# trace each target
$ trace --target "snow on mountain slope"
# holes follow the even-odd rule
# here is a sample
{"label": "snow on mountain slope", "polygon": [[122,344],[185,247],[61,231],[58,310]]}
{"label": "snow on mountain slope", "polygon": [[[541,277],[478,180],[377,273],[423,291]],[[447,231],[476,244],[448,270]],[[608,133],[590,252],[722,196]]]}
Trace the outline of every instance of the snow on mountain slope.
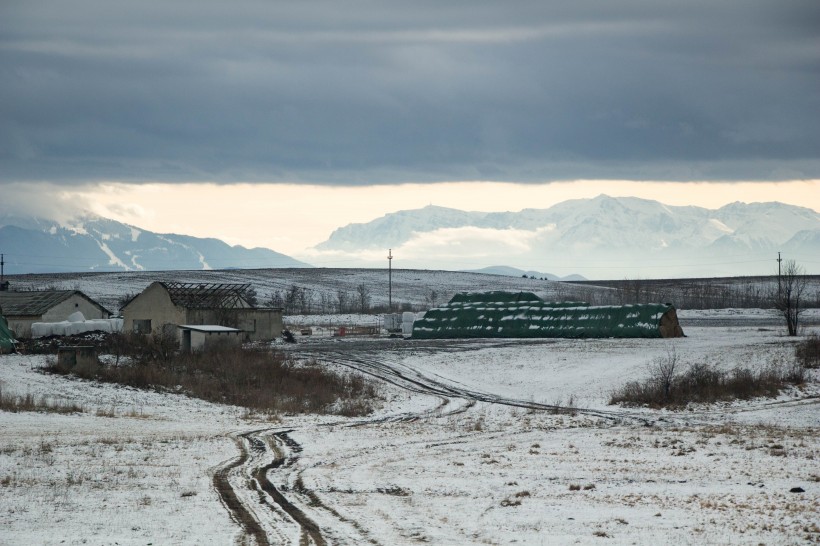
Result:
{"label": "snow on mountain slope", "polygon": [[[646,199],[601,195],[596,198],[569,200],[545,209],[528,208],[517,212],[469,212],[432,206],[388,214],[369,223],[354,224],[337,229],[326,241],[315,247],[318,260],[322,252],[341,251],[363,255],[367,250],[391,248],[415,266],[423,261],[439,260],[440,268],[449,260],[452,268],[475,270],[500,263],[526,270],[536,269],[564,273],[579,272],[588,277],[616,277],[632,273],[627,269],[642,263],[670,264],[670,268],[659,275],[713,275],[750,273],[746,268],[710,268],[717,261],[752,259],[759,261],[762,275],[768,254],[775,252],[800,231],[820,230],[820,214],[810,209],[779,203],[733,203],[715,210],[693,206],[672,206]],[[798,238],[789,247],[798,259],[809,257],[812,245],[803,245]],[[584,264],[596,269],[609,269],[601,275],[584,269]],[[670,269],[674,267],[694,267],[701,265],[695,272]]]}
{"label": "snow on mountain slope", "polygon": [[61,223],[38,219],[16,218],[7,216],[0,219],[0,246],[5,254],[6,274],[72,271],[121,271],[269,267],[307,267],[305,263],[268,249],[258,248],[250,249],[240,246],[231,246],[217,239],[170,234],[158,234],[97,216],[86,215]]}
{"label": "snow on mountain slope", "polygon": [[392,244],[405,242],[411,239],[414,233],[433,231],[439,229],[479,225],[489,213],[469,212],[431,205],[421,209],[395,212],[367,223],[355,223],[336,229],[327,241],[318,245],[317,248],[331,250],[357,249],[362,247],[377,248],[388,247]]}

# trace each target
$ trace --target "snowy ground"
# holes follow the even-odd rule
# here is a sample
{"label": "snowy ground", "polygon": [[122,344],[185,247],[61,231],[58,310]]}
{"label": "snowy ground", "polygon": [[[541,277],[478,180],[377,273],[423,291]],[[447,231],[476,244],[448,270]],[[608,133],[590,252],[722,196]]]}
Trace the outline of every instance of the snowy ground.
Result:
{"label": "snowy ground", "polygon": [[[480,340],[436,345],[404,340],[328,340],[287,347],[296,354],[306,351],[320,361],[374,371],[384,376],[382,409],[369,418],[281,416],[279,421],[259,420],[239,409],[197,401],[182,395],[146,392],[47,375],[38,371],[45,359],[33,356],[0,356],[0,386],[3,392],[71,401],[86,409],[81,414],[0,413],[0,544],[228,544],[254,540],[219,497],[213,477],[240,460],[240,447],[261,464],[277,453],[284,463],[265,472],[272,485],[298,509],[300,523],[274,502],[251,475],[252,461],[231,470],[230,483],[272,543],[383,544],[678,544],[790,544],[820,541],[820,388],[816,369],[810,384],[774,399],[691,408],[681,412],[624,409],[606,405],[611,391],[626,381],[645,377],[647,363],[673,349],[684,363],[709,362],[721,367],[759,366],[793,357],[793,342],[774,328],[685,326],[688,338],[673,340]],[[573,414],[534,410],[505,404],[515,402],[577,407]],[[465,393],[494,395],[506,403],[477,402]],[[307,533],[303,521],[313,522],[319,533]],[[413,393],[390,383],[416,386]]]}

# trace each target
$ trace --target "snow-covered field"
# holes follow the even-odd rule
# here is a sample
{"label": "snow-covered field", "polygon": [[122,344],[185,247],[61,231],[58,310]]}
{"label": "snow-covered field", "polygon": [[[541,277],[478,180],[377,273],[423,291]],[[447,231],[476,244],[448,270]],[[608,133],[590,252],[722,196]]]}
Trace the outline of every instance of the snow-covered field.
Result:
{"label": "snow-covered field", "polygon": [[321,293],[334,302],[340,290],[354,296],[359,285],[364,284],[370,291],[372,305],[387,305],[392,290],[392,304],[397,307],[403,304],[426,305],[435,291],[437,303],[446,303],[456,292],[501,290],[514,291],[531,291],[548,300],[560,298],[564,294],[577,288],[567,284],[544,280],[474,273],[428,270],[394,269],[390,280],[387,270],[369,269],[310,268],[304,269],[284,269],[127,272],[123,273],[81,273],[8,276],[13,290],[36,290],[48,287],[81,290],[107,308],[116,313],[124,295],[139,293],[154,281],[171,281],[201,283],[250,283],[257,292],[260,302],[265,302],[275,290],[284,293],[294,286],[310,291],[314,299],[314,307],[318,305]]}
{"label": "snow-covered field", "polygon": [[[818,370],[811,371],[809,384],[771,399],[693,407],[677,412],[607,406],[610,391],[627,381],[645,377],[647,364],[672,349],[684,363],[707,362],[719,367],[760,366],[793,358],[793,341],[774,328],[684,326],[688,337],[675,340],[481,340],[428,344],[407,340],[328,340],[286,347],[296,356],[308,356],[332,366],[366,369],[383,376],[381,409],[368,418],[281,415],[277,420],[261,419],[240,409],[198,401],[183,395],[142,391],[42,374],[43,356],[0,356],[0,385],[4,394],[32,395],[80,404],[83,414],[0,413],[0,544],[214,544],[249,543],[384,544],[793,544],[820,541],[820,390]],[[264,535],[253,534],[217,490],[215,476],[224,475]],[[297,512],[277,502],[255,471],[268,465],[263,475]],[[565,413],[517,407],[515,402],[576,407]],[[497,403],[481,402],[485,395],[496,396]]]}

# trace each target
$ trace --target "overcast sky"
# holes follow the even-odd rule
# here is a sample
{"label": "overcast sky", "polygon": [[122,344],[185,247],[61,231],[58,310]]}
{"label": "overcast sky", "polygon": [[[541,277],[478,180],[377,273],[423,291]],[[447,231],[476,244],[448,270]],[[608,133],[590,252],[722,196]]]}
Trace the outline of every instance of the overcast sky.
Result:
{"label": "overcast sky", "polygon": [[431,203],[470,210],[513,210],[548,207],[562,200],[606,193],[656,199],[669,204],[717,207],[733,201],[778,200],[820,210],[820,2],[813,0],[420,1],[226,1],[0,0],[0,212],[27,212],[60,219],[82,208],[153,231],[219,237],[233,244],[267,247],[303,258],[336,227]]}
{"label": "overcast sky", "polygon": [[536,182],[577,179],[688,180],[775,180],[820,178],[820,3],[815,0],[711,0],[513,1],[221,1],[4,0],[0,5],[0,172],[3,182],[44,181],[279,182],[354,185],[452,180]]}

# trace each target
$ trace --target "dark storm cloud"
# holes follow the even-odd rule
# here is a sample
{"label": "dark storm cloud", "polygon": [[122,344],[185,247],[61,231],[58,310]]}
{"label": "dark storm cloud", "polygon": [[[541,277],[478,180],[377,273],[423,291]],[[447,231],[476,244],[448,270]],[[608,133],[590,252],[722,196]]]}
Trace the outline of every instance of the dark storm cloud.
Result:
{"label": "dark storm cloud", "polygon": [[109,0],[30,2],[11,0],[0,5],[0,180],[9,181],[44,180],[293,181],[353,184],[451,179],[534,181],[574,178],[691,179],[775,179],[820,177],[820,3],[813,0],[546,2],[206,2],[113,2]]}

